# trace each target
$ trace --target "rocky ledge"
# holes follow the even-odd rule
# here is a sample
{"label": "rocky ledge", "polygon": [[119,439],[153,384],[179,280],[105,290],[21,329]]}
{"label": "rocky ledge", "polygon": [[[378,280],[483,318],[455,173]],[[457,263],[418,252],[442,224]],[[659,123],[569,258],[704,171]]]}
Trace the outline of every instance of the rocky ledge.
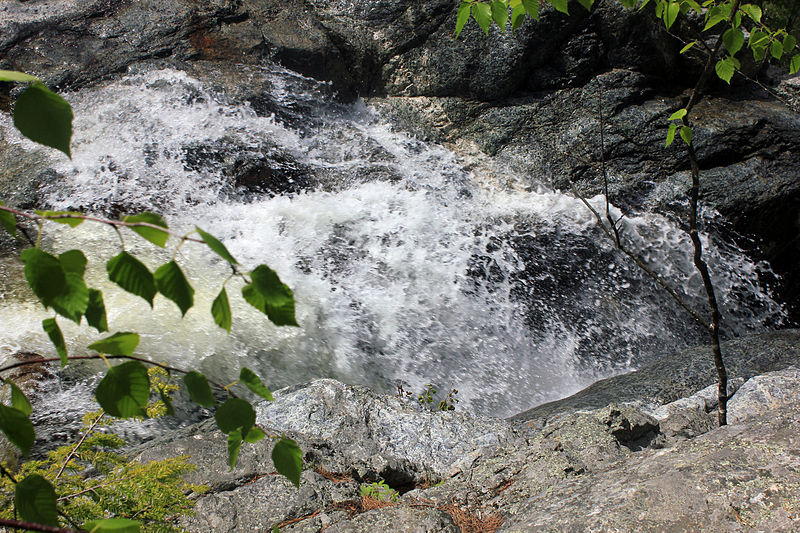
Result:
{"label": "rocky ledge", "polygon": [[[668,402],[677,392],[700,386],[704,380],[690,378],[692,367],[702,374],[704,350],[689,350],[674,357],[685,369],[670,390],[658,363],[633,374],[640,384],[651,380],[661,393],[633,397],[630,374],[607,380],[603,392],[617,380],[622,392],[618,400],[603,406],[586,408],[590,391],[562,401],[560,410],[552,407],[509,420],[474,417],[456,411],[436,412],[423,409],[414,400],[379,395],[366,388],[350,386],[329,379],[277,391],[274,402],[258,405],[258,423],[273,435],[288,434],[297,440],[304,452],[305,468],[299,490],[273,471],[269,439],[243,449],[236,469],[227,469],[224,438],[209,421],[191,427],[137,453],[141,461],[187,453],[199,467],[190,481],[210,485],[210,490],[198,499],[195,516],[183,518],[182,526],[191,531],[265,531],[277,525],[281,531],[534,531],[626,531],[641,530],[796,531],[800,526],[800,372],[800,330],[780,332],[729,343],[733,395],[729,403],[729,426],[716,429],[712,386]],[[380,498],[361,497],[363,486],[383,480],[396,494]],[[686,365],[695,356],[699,364]]]}

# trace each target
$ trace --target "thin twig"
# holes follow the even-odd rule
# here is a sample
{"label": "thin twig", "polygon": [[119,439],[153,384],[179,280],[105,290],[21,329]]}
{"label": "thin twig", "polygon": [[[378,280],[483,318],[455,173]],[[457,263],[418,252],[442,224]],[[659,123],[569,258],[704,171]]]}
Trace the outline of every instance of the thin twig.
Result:
{"label": "thin twig", "polygon": [[69,453],[60,468],[54,479],[54,482],[58,480],[62,474],[69,462],[74,456],[82,445],[87,437],[92,433],[94,429],[99,423],[102,419],[105,414],[102,410],[96,420],[94,420],[90,426],[80,439],[73,449]]}
{"label": "thin twig", "polygon": [[0,519],[0,525],[10,528],[49,533],[85,533],[85,530],[67,529],[36,523],[7,519]]}

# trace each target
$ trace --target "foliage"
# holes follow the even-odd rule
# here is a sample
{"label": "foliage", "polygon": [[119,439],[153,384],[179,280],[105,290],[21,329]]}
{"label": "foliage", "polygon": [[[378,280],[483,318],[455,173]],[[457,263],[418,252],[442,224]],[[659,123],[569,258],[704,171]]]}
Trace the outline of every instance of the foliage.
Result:
{"label": "foliage", "polygon": [[[82,250],[75,249],[55,255],[42,248],[42,236],[49,223],[65,224],[74,228],[86,221],[112,226],[119,236],[121,251],[104,265],[110,280],[122,289],[152,304],[159,294],[175,303],[182,316],[194,306],[194,289],[174,257],[187,241],[205,246],[229,264],[232,274],[224,281],[210,311],[215,323],[230,333],[232,316],[226,285],[240,282],[242,297],[277,325],[297,326],[293,293],[267,265],[258,265],[247,274],[218,238],[197,227],[185,235],[174,234],[160,215],[148,212],[127,216],[120,220],[108,220],[73,212],[23,211],[0,204],[0,225],[14,237],[18,237],[18,218],[34,223],[39,233],[33,246],[20,252],[27,283],[45,309],[52,309],[53,317],[43,320],[42,327],[54,346],[59,358],[30,361],[23,365],[58,360],[62,366],[75,359],[103,359],[109,368],[94,394],[105,415],[121,418],[141,418],[173,413],[170,396],[180,386],[170,382],[172,372],[184,375],[183,383],[193,401],[204,407],[215,409],[218,428],[228,435],[229,467],[234,468],[243,441],[254,443],[267,436],[255,423],[255,412],[250,402],[238,397],[232,388],[240,382],[251,392],[271,402],[273,395],[254,371],[242,367],[239,380],[227,385],[211,382],[202,374],[164,365],[135,355],[140,338],[136,332],[116,332],[87,345],[93,355],[71,355],[58,323],[59,316],[80,325],[84,321],[101,334],[110,330],[102,291],[88,286],[84,278],[89,260]],[[137,522],[118,517],[129,516],[146,522],[152,510],[128,508],[120,495],[102,499],[84,496],[73,501],[74,487],[62,489],[65,479],[79,480],[65,475],[54,489],[52,465],[70,454],[61,448],[46,462],[29,462],[18,483],[5,468],[2,473],[16,485],[14,493],[15,512],[26,522],[58,526],[57,509],[63,515],[71,508],[75,518],[94,531],[139,531]],[[0,81],[28,84],[16,101],[13,116],[15,126],[31,140],[56,149],[71,157],[72,109],[68,103],[33,76],[18,72],[0,70]],[[151,480],[166,483],[185,470],[181,461],[144,466],[131,465],[105,449],[121,444],[112,437],[92,430],[76,451],[74,460],[115,478],[115,482],[85,493],[97,496],[114,484],[152,499],[157,496],[141,483]],[[0,405],[0,431],[27,456],[35,440],[30,403],[20,389],[7,378],[0,379],[11,392],[11,405]],[[171,260],[152,272],[141,260],[126,250],[123,230],[129,230],[158,248],[166,248],[171,239],[177,239]],[[302,452],[293,440],[275,436],[272,458],[277,471],[297,486],[302,468]],[[219,406],[211,387],[228,396]],[[180,506],[183,500],[161,501],[160,507]],[[157,367],[167,371],[154,376],[147,368]],[[124,359],[122,363],[112,367],[110,359]],[[64,501],[55,499],[54,493],[67,496]],[[117,518],[90,521],[107,515]],[[85,502],[85,507],[75,508],[77,501]],[[159,397],[155,404],[150,400],[153,393]],[[0,373],[17,366],[0,367]]]}
{"label": "foliage", "polygon": [[399,496],[398,492],[387,485],[382,479],[382,481],[364,484],[360,487],[359,494],[362,498],[370,498],[385,503],[391,503],[396,502]]}
{"label": "foliage", "polygon": [[[141,521],[142,531],[163,532],[183,531],[172,524],[177,515],[190,513],[194,503],[188,496],[206,491],[207,487],[185,483],[181,476],[196,469],[188,460],[188,455],[145,463],[131,460],[118,450],[124,446],[124,441],[108,428],[114,422],[100,409],[83,417],[83,435],[77,443],[70,443],[48,452],[46,458],[23,463],[20,473],[24,478],[16,487],[28,480],[35,480],[32,491],[47,491],[53,504],[49,506],[50,514],[38,513],[43,524],[58,525],[55,502],[59,501],[59,510],[73,521],[83,524],[97,517],[113,516]],[[154,398],[149,401],[145,411],[148,417],[156,417],[167,413],[163,395],[171,396],[179,387],[167,382],[168,374],[162,369],[155,367],[149,370]],[[10,479],[3,477],[0,481],[0,518],[13,518],[11,501],[18,490]]]}
{"label": "foliage", "polygon": [[[438,392],[432,384],[427,384],[421,394],[417,395],[417,401],[422,407],[430,410],[447,411],[455,410],[455,404],[459,402],[457,397],[458,389],[452,389],[443,397],[437,401],[437,396]],[[397,386],[397,396],[403,398],[410,398],[415,395],[411,392],[406,390],[401,384]]]}

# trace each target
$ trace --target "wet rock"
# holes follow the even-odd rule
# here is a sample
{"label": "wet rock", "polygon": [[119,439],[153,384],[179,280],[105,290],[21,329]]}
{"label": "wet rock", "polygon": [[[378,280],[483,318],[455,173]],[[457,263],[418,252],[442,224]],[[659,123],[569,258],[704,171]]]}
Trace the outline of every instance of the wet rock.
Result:
{"label": "wet rock", "polygon": [[771,412],[777,408],[795,403],[800,395],[800,370],[793,367],[752,377],[733,395],[728,404],[728,420],[730,424],[740,423],[754,417],[771,416]]}

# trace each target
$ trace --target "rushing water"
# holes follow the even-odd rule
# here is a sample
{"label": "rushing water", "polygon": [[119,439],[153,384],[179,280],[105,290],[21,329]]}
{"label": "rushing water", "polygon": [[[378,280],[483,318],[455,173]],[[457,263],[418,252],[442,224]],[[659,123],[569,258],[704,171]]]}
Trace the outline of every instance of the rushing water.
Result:
{"label": "rushing water", "polygon": [[[112,214],[148,209],[163,213],[172,227],[189,231],[195,223],[221,238],[243,265],[269,264],[295,292],[299,328],[278,328],[234,296],[234,328],[230,336],[213,324],[207,309],[229,270],[207,250],[186,244],[177,255],[197,289],[196,305],[182,320],[176,306],[159,296],[152,314],[145,302],[113,288],[103,277],[103,262],[119,251],[119,238],[105,226],[56,229],[44,242],[59,251],[79,246],[92,251],[90,281],[104,290],[112,331],[136,330],[144,335],[139,351],[152,358],[199,368],[220,379],[232,379],[243,364],[259,372],[273,388],[325,376],[392,392],[397,384],[418,392],[429,382],[441,389],[458,388],[461,408],[503,416],[574,392],[600,377],[625,371],[688,344],[704,342],[702,334],[685,313],[609,243],[579,199],[543,188],[533,191],[497,186],[491,176],[511,172],[488,160],[478,164],[439,145],[421,142],[399,131],[365,104],[336,104],[325,85],[273,66],[255,71],[267,93],[245,104],[177,70],[141,70],[109,85],[68,95],[76,114],[72,162],[53,156],[52,166],[60,176],[41,191],[42,200],[54,209],[73,208]],[[781,320],[782,309],[758,282],[763,265],[753,263],[733,246],[704,238],[730,335],[739,335]],[[700,307],[705,297],[690,260],[688,239],[665,217],[645,213],[625,218],[625,233],[655,267]],[[20,349],[52,353],[40,326],[44,313],[5,275],[0,348],[6,354]],[[267,160],[286,182],[283,194],[232,184],[231,169]],[[125,243],[152,267],[169,258],[131,234]],[[62,322],[70,346],[77,351],[95,338],[93,330]],[[33,148],[2,123],[7,135],[23,146]],[[229,284],[229,294],[239,293],[236,279]]]}

